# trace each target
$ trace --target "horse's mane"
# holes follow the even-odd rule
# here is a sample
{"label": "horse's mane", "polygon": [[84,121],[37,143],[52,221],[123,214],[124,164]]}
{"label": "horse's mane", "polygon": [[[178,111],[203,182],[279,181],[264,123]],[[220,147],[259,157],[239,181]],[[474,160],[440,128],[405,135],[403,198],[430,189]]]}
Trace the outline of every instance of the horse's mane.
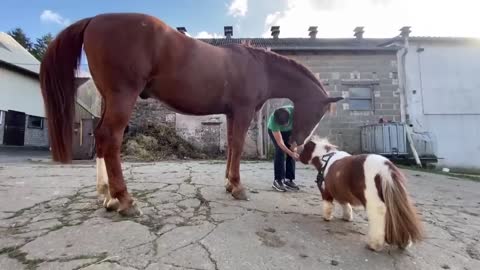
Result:
{"label": "horse's mane", "polygon": [[322,84],[309,69],[302,64],[293,59],[287,57],[267,50],[263,48],[255,47],[251,46],[248,42],[242,45],[256,58],[260,55],[264,55],[273,60],[276,61],[289,64],[293,66],[299,70],[303,74],[313,81],[313,82],[320,87],[325,95],[328,95]]}

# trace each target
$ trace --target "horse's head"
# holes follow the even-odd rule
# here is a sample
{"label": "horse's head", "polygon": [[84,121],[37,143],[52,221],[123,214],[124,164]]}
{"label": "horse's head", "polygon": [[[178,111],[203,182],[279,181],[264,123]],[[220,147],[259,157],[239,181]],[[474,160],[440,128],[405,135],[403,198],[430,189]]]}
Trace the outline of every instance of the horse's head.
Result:
{"label": "horse's head", "polygon": [[299,160],[304,164],[309,164],[315,157],[319,157],[321,161],[321,157],[330,152],[335,151],[336,151],[338,147],[337,146],[332,144],[325,138],[320,138],[316,136],[313,136],[311,140],[310,140],[304,145],[303,149],[299,155]]}
{"label": "horse's head", "polygon": [[292,147],[292,149],[298,146],[303,146],[310,138],[321,120],[330,107],[331,103],[337,102],[343,99],[342,97],[328,97],[319,103],[311,101],[304,102],[300,102],[295,105],[294,120],[292,134],[290,138],[289,142]]}

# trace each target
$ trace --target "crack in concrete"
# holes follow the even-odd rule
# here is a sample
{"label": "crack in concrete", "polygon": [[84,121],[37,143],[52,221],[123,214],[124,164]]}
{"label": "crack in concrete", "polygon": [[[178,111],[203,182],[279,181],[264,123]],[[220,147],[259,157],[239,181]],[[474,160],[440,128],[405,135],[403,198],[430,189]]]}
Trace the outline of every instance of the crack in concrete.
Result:
{"label": "crack in concrete", "polygon": [[206,245],[204,244],[200,241],[198,241],[199,246],[200,246],[207,252],[209,259],[214,266],[215,270],[219,270],[218,264],[216,260],[213,257],[213,255]]}

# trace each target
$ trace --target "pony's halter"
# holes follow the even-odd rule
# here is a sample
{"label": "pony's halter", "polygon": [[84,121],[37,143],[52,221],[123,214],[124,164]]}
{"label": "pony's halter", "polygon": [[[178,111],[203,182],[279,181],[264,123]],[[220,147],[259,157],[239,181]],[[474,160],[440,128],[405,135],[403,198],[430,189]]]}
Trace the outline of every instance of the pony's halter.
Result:
{"label": "pony's halter", "polygon": [[317,175],[316,181],[315,181],[319,189],[322,190],[322,185],[324,181],[324,173],[328,163],[335,153],[336,152],[331,152],[326,154],[321,157],[321,162],[322,160],[323,164]]}

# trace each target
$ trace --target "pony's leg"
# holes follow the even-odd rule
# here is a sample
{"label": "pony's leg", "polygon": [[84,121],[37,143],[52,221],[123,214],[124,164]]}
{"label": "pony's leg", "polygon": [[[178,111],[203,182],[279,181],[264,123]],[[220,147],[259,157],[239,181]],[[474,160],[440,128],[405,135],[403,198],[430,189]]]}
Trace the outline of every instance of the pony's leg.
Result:
{"label": "pony's leg", "polygon": [[113,199],[110,194],[109,190],[108,181],[108,177],[104,159],[102,158],[96,158],[97,179],[97,183],[96,187],[98,196],[99,195],[103,195],[104,197],[103,205],[108,211],[117,210],[119,206],[119,202],[117,199]]}
{"label": "pony's leg", "polygon": [[333,203],[334,199],[333,197],[325,185],[323,200],[323,217],[325,221],[329,221],[332,220],[333,216],[334,205]]}
{"label": "pony's leg", "polygon": [[369,223],[368,244],[369,248],[376,251],[380,251],[383,249],[385,241],[385,223],[386,207],[384,203],[379,200],[375,200],[371,201],[367,200],[366,206],[368,219]]}
{"label": "pony's leg", "polygon": [[333,214],[334,206],[333,201],[329,201],[325,200],[323,202],[323,216],[324,220],[328,221],[332,220],[333,216]]}
{"label": "pony's leg", "polygon": [[95,133],[97,148],[97,155],[100,160],[104,159],[108,180],[109,192],[112,198],[119,200],[118,211],[121,215],[130,216],[141,214],[127,190],[123,177],[121,165],[120,151],[123,138],[123,134],[126,127],[135,103],[136,99],[135,93],[124,91],[118,91],[106,97],[105,102],[105,109],[102,121]]}
{"label": "pony's leg", "polygon": [[232,153],[231,148],[232,150],[232,140],[233,134],[232,130],[233,128],[232,117],[231,115],[227,115],[227,161],[226,165],[225,182],[225,187],[227,192],[231,193],[233,188],[233,187],[230,182],[229,177],[229,172],[231,163]]}
{"label": "pony's leg", "polygon": [[232,125],[231,154],[231,158],[228,175],[230,183],[232,186],[232,195],[235,199],[242,200],[248,200],[245,189],[240,182],[240,167],[241,155],[243,151],[244,142],[249,125],[253,117],[253,111],[236,111],[233,117]]}
{"label": "pony's leg", "polygon": [[342,204],[343,214],[343,220],[348,221],[352,221],[353,219],[353,213],[351,205],[348,203],[344,203],[346,204]]}

